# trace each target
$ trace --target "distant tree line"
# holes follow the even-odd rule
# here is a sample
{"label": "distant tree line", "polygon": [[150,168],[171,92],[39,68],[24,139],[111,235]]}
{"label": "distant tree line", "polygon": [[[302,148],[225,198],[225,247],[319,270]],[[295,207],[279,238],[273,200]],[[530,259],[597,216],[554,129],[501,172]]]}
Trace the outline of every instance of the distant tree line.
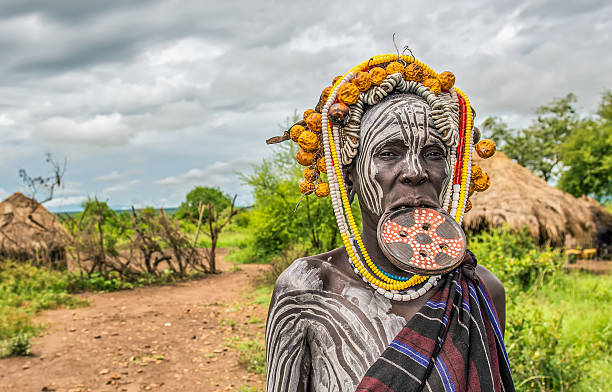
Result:
{"label": "distant tree line", "polygon": [[512,129],[498,117],[490,117],[485,119],[481,126],[483,136],[494,140],[501,151],[548,182],[577,197],[585,195],[591,196],[601,202],[609,201],[612,193],[612,92],[608,91],[603,94],[596,116],[581,118],[576,111],[576,97],[571,93],[561,98],[556,98],[536,110],[537,118],[525,129]]}

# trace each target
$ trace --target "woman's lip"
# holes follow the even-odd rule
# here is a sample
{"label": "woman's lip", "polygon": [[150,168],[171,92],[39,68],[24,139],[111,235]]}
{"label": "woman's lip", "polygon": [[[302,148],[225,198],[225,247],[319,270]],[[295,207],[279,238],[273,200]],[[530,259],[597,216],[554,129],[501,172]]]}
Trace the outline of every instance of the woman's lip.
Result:
{"label": "woman's lip", "polygon": [[439,206],[432,202],[425,200],[417,200],[413,201],[403,201],[399,203],[395,203],[386,210],[393,211],[406,208],[420,208],[418,207],[427,208],[439,208]]}

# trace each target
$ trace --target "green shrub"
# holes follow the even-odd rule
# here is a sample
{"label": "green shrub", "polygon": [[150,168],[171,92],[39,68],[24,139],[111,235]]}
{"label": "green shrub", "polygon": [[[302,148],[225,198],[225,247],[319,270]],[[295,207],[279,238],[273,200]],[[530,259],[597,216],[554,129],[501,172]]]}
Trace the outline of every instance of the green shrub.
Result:
{"label": "green shrub", "polygon": [[231,348],[238,350],[239,354],[239,362],[246,367],[248,371],[253,372],[262,376],[265,375],[266,369],[266,365],[265,346],[263,342],[263,337],[258,337],[260,338],[252,340],[248,339],[243,340],[235,339],[228,339],[226,345]]}
{"label": "green shrub", "polygon": [[11,338],[8,343],[8,347],[7,354],[9,356],[29,356],[30,354],[31,345],[28,334],[23,333],[19,333]]}
{"label": "green shrub", "polygon": [[4,259],[0,264],[0,345],[4,347],[0,356],[7,355],[23,355],[13,353],[22,353],[28,351],[24,340],[40,331],[40,326],[34,324],[30,318],[41,310],[57,308],[62,306],[71,307],[81,306],[87,302],[67,293],[67,284],[66,273],[33,266],[26,263],[18,263]]}
{"label": "green shrub", "polygon": [[[248,223],[244,240],[240,243],[240,249],[233,251],[230,256],[233,261],[265,263],[282,252],[294,243],[298,243],[304,246],[310,255],[328,251],[342,244],[341,237],[338,231],[330,198],[319,198],[313,195],[301,197],[298,187],[303,178],[304,167],[299,166],[295,160],[298,147],[294,144],[275,147],[277,153],[272,159],[266,159],[260,164],[253,167],[252,174],[242,176],[242,181],[253,189],[254,206],[243,217]],[[356,221],[360,223],[360,210],[355,202],[353,210]],[[327,177],[322,173],[323,180]]]}
{"label": "green shrub", "polygon": [[144,273],[144,274],[133,276],[123,276],[115,271],[111,272],[106,276],[96,272],[92,273],[89,277],[85,275],[71,274],[66,276],[67,288],[68,292],[72,293],[88,291],[101,292],[108,292],[132,289],[136,287],[145,287],[155,285],[161,285],[170,284],[178,281],[201,278],[205,275],[196,271],[188,272],[183,276],[168,269],[157,275]]}
{"label": "green shrub", "polygon": [[517,391],[594,391],[605,390],[612,381],[612,356],[608,348],[612,345],[612,276],[595,276],[584,273],[569,273],[563,270],[563,260],[560,251],[537,246],[526,231],[512,232],[505,227],[469,236],[469,246],[481,263],[494,273],[506,287],[506,332],[505,341]]}
{"label": "green shrub", "polygon": [[294,244],[289,246],[274,257],[272,259],[270,263],[273,267],[265,273],[262,279],[264,283],[270,284],[274,284],[281,273],[290,266],[292,262],[299,258],[307,255],[306,247],[299,244]]}
{"label": "green shrub", "polygon": [[68,283],[67,288],[69,292],[98,291],[107,292],[133,288],[134,284],[125,281],[118,273],[114,272],[109,273],[107,277],[98,272],[94,272],[88,277],[75,274],[71,274],[67,278]]}
{"label": "green shrub", "polygon": [[504,227],[482,232],[476,235],[469,236],[469,247],[476,256],[479,262],[497,276],[505,285],[507,290],[519,289],[524,290],[537,286],[560,271],[563,264],[563,258],[560,251],[548,248],[542,249],[536,245],[526,230],[515,232]]}

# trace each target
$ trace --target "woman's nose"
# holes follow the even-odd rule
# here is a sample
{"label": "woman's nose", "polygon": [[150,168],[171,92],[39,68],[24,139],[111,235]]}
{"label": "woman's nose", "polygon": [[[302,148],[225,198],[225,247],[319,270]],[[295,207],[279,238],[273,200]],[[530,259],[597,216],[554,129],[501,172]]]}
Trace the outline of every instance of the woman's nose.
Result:
{"label": "woman's nose", "polygon": [[400,176],[400,182],[413,186],[421,185],[426,182],[428,178],[428,174],[423,168],[417,160],[408,158],[402,166]]}

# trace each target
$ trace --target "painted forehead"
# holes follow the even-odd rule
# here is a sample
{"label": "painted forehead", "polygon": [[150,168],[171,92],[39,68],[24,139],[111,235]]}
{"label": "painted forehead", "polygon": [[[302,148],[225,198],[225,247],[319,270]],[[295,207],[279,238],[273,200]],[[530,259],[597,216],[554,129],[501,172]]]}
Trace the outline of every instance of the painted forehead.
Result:
{"label": "painted forehead", "polygon": [[431,113],[431,109],[423,98],[412,94],[393,94],[377,105],[372,107],[364,113],[361,124],[362,140],[363,145],[379,144],[383,142],[396,140],[403,141],[407,144],[412,144],[416,135],[421,142],[439,140],[439,136],[436,130]]}

